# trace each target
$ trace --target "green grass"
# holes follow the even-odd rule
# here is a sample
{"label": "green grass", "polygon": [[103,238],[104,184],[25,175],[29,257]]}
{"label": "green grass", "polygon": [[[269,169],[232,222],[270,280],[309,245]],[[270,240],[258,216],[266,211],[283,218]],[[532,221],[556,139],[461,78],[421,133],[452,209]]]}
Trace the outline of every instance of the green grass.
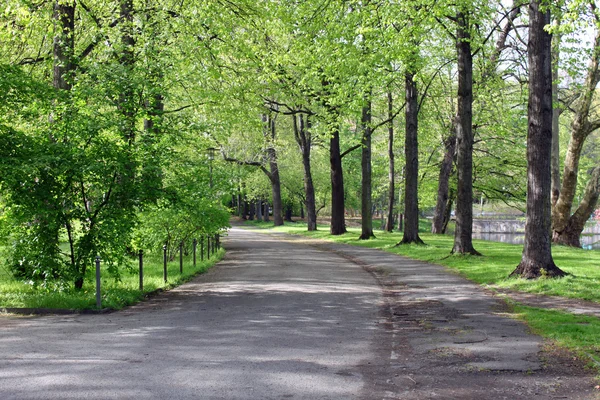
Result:
{"label": "green grass", "polygon": [[583,360],[589,360],[591,365],[600,370],[600,319],[595,317],[571,314],[554,310],[549,310],[522,306],[517,304],[512,306],[513,311],[518,317],[526,322],[532,331],[551,340],[560,347],[566,348],[578,354]]}
{"label": "green grass", "polygon": [[[138,259],[131,259],[131,269],[123,271],[119,281],[110,276],[107,272],[103,271],[101,279],[102,308],[120,309],[142,300],[146,295],[160,289],[167,289],[177,286],[206,271],[224,256],[224,250],[220,249],[209,260],[199,261],[201,256],[197,255],[197,263],[194,269],[192,255],[184,257],[183,274],[179,274],[179,258],[167,264],[168,280],[166,284],[163,279],[163,267],[162,254],[144,256],[144,292],[139,291]],[[49,287],[35,286],[13,279],[7,271],[0,266],[0,308],[53,308],[79,310],[96,309],[95,286],[95,271],[89,271],[83,289],[79,291],[69,288],[62,288],[53,283]]]}

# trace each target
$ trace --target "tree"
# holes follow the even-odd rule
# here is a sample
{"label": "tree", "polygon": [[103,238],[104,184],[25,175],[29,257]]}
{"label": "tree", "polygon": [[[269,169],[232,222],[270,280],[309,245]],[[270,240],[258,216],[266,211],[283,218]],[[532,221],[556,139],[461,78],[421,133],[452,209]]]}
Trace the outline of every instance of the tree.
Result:
{"label": "tree", "polygon": [[471,15],[467,9],[460,9],[456,15],[457,26],[456,43],[458,58],[458,104],[456,129],[457,151],[457,172],[458,176],[456,214],[456,225],[452,253],[480,255],[474,248],[472,244],[472,228],[473,212],[472,208],[473,198],[472,175],[473,161],[472,163],[473,145],[472,116],[473,90],[473,59],[471,47],[471,32],[472,26]]}
{"label": "tree", "polygon": [[418,116],[418,93],[413,71],[407,70],[405,74],[405,87],[406,97],[405,120],[405,156],[406,160],[405,179],[405,211],[406,217],[403,238],[400,244],[406,244],[410,243],[423,244],[418,232],[419,219],[418,204]]}
{"label": "tree", "polygon": [[529,279],[537,278],[541,276],[558,277],[565,275],[555,264],[552,257],[550,230],[551,226],[550,203],[551,176],[550,163],[552,136],[552,79],[551,56],[551,35],[544,29],[550,22],[550,11],[548,7],[542,8],[541,0],[531,0],[529,4],[529,39],[528,48],[529,74],[528,127],[527,144],[528,177],[527,192],[527,208],[524,246],[521,261],[510,276],[519,276]]}
{"label": "tree", "polygon": [[296,141],[301,151],[304,174],[305,203],[307,212],[307,223],[308,231],[313,231],[317,230],[316,201],[310,159],[311,161],[312,131],[311,133],[310,115],[304,117],[304,113],[300,112],[292,115],[294,135]]}
{"label": "tree", "polygon": [[[552,242],[575,247],[581,247],[580,236],[588,220],[595,209],[600,193],[600,167],[593,168],[579,205],[571,214],[577,189],[580,161],[586,140],[590,134],[600,128],[600,119],[594,115],[592,104],[600,78],[600,28],[596,28],[596,35],[591,53],[591,57],[583,86],[573,106],[574,116],[570,128],[570,139],[565,157],[562,178],[558,195],[553,191],[555,201],[552,205]],[[600,27],[600,12],[595,8],[595,3],[591,2],[590,6],[596,25]]]}

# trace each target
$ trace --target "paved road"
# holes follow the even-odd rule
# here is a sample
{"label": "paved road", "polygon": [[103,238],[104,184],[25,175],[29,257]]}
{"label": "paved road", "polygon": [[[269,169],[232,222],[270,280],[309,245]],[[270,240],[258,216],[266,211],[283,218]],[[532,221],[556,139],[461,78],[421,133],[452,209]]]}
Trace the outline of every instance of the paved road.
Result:
{"label": "paved road", "polygon": [[503,315],[500,303],[473,285],[437,266],[409,260],[379,251],[310,241],[283,235],[266,235],[233,228],[224,242],[228,252],[224,261],[208,273],[179,288],[123,311],[106,315],[57,316],[32,318],[0,317],[0,399],[131,399],[136,398],[209,399],[446,399],[593,398],[593,387],[588,374],[558,359],[543,362],[539,337],[528,334],[524,325]]}
{"label": "paved road", "polygon": [[335,254],[233,228],[224,242],[228,252],[224,262],[195,281],[137,307],[113,314],[0,319],[0,399],[168,399],[350,399],[358,396],[363,383],[357,366],[373,357],[370,349],[377,327],[381,291],[376,282],[366,271]]}

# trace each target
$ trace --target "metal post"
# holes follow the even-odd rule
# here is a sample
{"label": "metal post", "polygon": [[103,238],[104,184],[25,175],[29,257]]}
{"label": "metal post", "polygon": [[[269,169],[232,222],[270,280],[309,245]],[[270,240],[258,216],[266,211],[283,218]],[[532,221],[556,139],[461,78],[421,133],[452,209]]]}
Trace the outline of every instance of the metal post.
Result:
{"label": "metal post", "polygon": [[193,266],[196,267],[196,255],[197,243],[197,239],[194,238],[193,241]]}
{"label": "metal post", "polygon": [[165,245],[163,245],[163,265],[164,263],[163,270],[163,275],[164,281],[166,284],[167,280],[167,246]]}
{"label": "metal post", "polygon": [[96,306],[99,310],[100,309],[102,308],[101,303],[101,287],[100,266],[100,260],[101,262],[100,256],[96,256],[95,260],[96,270]]}
{"label": "metal post", "polygon": [[204,236],[202,236],[200,237],[201,249],[200,253],[201,255],[201,261],[205,260],[204,259]]}
{"label": "metal post", "polygon": [[180,256],[180,275],[183,271],[183,242],[184,241],[180,242],[179,250]]}
{"label": "metal post", "polygon": [[142,291],[143,291],[143,250],[140,249],[139,252],[139,290]]}

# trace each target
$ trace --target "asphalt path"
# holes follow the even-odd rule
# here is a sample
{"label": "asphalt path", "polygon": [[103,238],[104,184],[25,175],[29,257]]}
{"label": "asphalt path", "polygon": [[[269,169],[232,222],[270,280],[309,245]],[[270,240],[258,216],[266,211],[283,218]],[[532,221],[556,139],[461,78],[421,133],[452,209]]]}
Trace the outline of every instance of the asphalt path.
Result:
{"label": "asphalt path", "polygon": [[52,316],[29,318],[0,318],[0,399],[286,399],[358,399],[364,382],[357,368],[372,357],[370,349],[377,327],[381,291],[376,281],[360,267],[331,252],[234,228],[223,241],[228,253],[219,265],[190,283],[124,311],[103,315]]}
{"label": "asphalt path", "polygon": [[223,241],[227,254],[224,260],[207,273],[187,284],[122,311],[109,314],[32,317],[0,317],[0,399],[403,399],[488,399],[552,398],[595,399],[591,374],[567,363],[572,358],[544,352],[541,338],[530,334],[524,324],[506,316],[503,303],[478,287],[436,265],[414,261],[379,251],[321,242],[281,234],[270,235],[234,228]]}

